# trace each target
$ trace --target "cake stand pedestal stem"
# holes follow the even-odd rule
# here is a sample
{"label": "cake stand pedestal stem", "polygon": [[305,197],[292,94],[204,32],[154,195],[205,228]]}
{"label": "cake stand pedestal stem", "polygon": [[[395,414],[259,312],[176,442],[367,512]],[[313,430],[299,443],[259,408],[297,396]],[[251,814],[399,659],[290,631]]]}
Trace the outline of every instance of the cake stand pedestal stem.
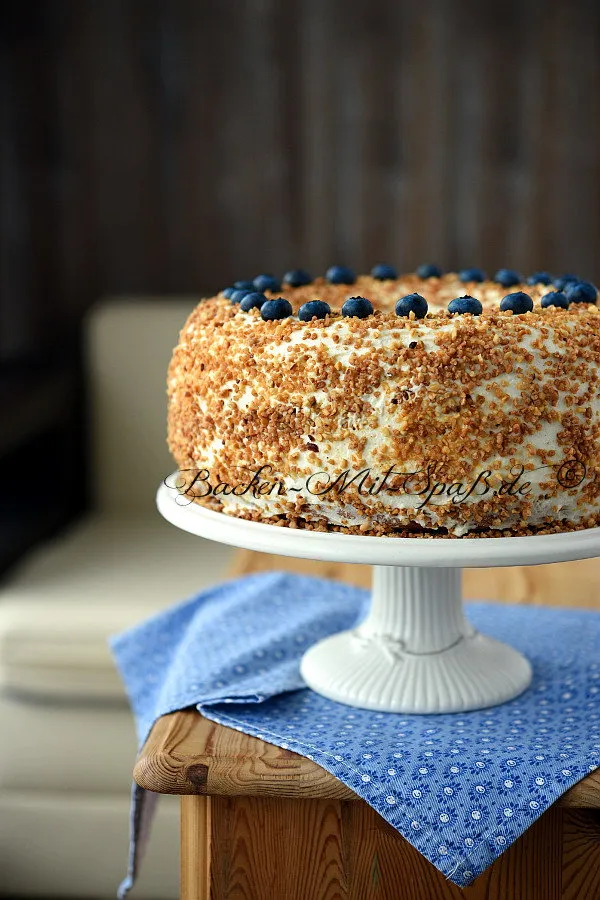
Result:
{"label": "cake stand pedestal stem", "polygon": [[461,596],[461,568],[396,566],[375,566],[371,607],[365,619],[357,628],[331,636],[311,647],[303,657],[301,671],[309,687],[331,699],[354,706],[391,712],[414,713],[446,713],[489,707],[514,698],[527,688],[531,680],[531,666],[521,654],[496,640],[479,634],[464,617]]}
{"label": "cake stand pedestal stem", "polygon": [[461,568],[423,568],[399,566],[375,566],[373,576],[372,602],[368,616],[357,630],[361,635],[391,639],[403,645],[405,652],[416,653],[429,653],[442,651],[452,646],[473,630],[464,617],[461,594]]}

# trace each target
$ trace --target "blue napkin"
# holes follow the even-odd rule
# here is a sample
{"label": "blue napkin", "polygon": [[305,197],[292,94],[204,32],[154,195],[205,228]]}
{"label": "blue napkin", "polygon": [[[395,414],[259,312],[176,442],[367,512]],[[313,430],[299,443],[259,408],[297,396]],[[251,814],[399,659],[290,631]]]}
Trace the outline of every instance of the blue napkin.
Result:
{"label": "blue napkin", "polygon": [[[518,838],[559,796],[600,764],[600,615],[594,612],[478,603],[467,604],[467,615],[476,628],[523,651],[534,665],[533,686],[520,697],[499,707],[461,714],[411,715],[364,711],[330,701],[305,688],[298,669],[301,656],[312,643],[336,631],[355,626],[366,615],[368,592],[339,583],[272,571],[227,582],[162,613],[110,640],[134,713],[141,747],[157,717],[195,704],[205,717],[311,758],[355,791],[456,885],[467,886]],[[129,873],[118,894],[123,898],[134,882],[157,796],[134,786]]]}

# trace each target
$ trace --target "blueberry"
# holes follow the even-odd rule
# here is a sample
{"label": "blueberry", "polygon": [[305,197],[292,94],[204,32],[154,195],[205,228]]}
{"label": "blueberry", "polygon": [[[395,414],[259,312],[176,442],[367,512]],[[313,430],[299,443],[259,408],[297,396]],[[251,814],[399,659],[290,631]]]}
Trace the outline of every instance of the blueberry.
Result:
{"label": "blueberry", "polygon": [[493,280],[504,287],[510,287],[514,285],[522,283],[522,278],[520,274],[513,270],[502,268],[495,273]]}
{"label": "blueberry", "polygon": [[565,289],[565,293],[569,303],[596,303],[598,293],[597,289],[592,283],[583,281],[576,281],[568,284]]}
{"label": "blueberry", "polygon": [[443,271],[437,265],[429,264],[424,264],[419,266],[416,270],[416,275],[420,278],[425,279],[433,277],[441,277]]}
{"label": "blueberry", "polygon": [[331,266],[326,273],[326,277],[329,282],[333,284],[343,284],[350,285],[355,283],[356,279],[355,273],[350,268],[343,266]]}
{"label": "blueberry", "polygon": [[255,288],[253,281],[242,280],[234,282],[234,288],[238,290],[245,290],[246,292],[253,291]]}
{"label": "blueberry", "polygon": [[458,276],[462,282],[483,282],[486,278],[486,274],[483,270],[476,268],[467,268],[459,271]]}
{"label": "blueberry", "polygon": [[279,281],[270,274],[260,274],[254,278],[253,285],[253,289],[259,292],[269,291],[272,292],[276,292],[281,289],[281,285]]}
{"label": "blueberry", "polygon": [[349,297],[342,307],[342,315],[349,317],[357,317],[362,319],[367,317],[372,314],[374,309],[372,303],[367,299],[363,297]]}
{"label": "blueberry", "polygon": [[395,311],[398,316],[407,317],[412,312],[416,318],[420,319],[425,317],[429,308],[426,300],[419,293],[412,293],[399,299],[396,304]]}
{"label": "blueberry", "polygon": [[461,314],[470,313],[474,315],[480,315],[482,312],[482,303],[477,299],[469,295],[465,295],[461,297],[453,299],[448,306],[448,311],[451,313],[456,313]]}
{"label": "blueberry", "polygon": [[500,307],[500,311],[512,311],[513,314],[522,314],[533,311],[534,306],[532,298],[524,292],[518,291],[507,295],[501,300]]}
{"label": "blueberry", "polygon": [[222,292],[224,296],[228,299],[232,299],[231,298],[236,289],[233,287],[226,287]]}
{"label": "blueberry", "polygon": [[288,300],[281,298],[270,300],[268,300],[261,306],[260,311],[261,316],[265,321],[270,320],[277,320],[286,318],[292,315],[293,311],[292,307]]}
{"label": "blueberry", "polygon": [[299,308],[298,317],[301,321],[308,322],[314,317],[318,319],[323,319],[331,312],[330,307],[327,303],[319,300],[314,300],[304,304]]}
{"label": "blueberry", "polygon": [[249,292],[251,293],[246,293],[240,304],[241,309],[246,312],[254,308],[260,309],[267,300],[264,294],[257,292]]}
{"label": "blueberry", "polygon": [[550,273],[542,271],[531,273],[531,275],[527,278],[527,284],[530,285],[543,284],[548,285],[552,283],[553,277]]}
{"label": "blueberry", "polygon": [[283,277],[283,283],[292,287],[300,287],[311,283],[313,279],[309,273],[301,269],[288,271]]}
{"label": "blueberry", "polygon": [[232,303],[240,303],[243,299],[250,291],[247,289],[234,289],[229,298]]}
{"label": "blueberry", "polygon": [[541,307],[546,308],[552,306],[568,309],[569,302],[565,293],[559,292],[550,292],[541,298]]}
{"label": "blueberry", "polygon": [[570,283],[579,281],[579,279],[576,275],[570,274],[563,274],[554,280],[553,284],[558,291],[563,291],[567,285]]}
{"label": "blueberry", "polygon": [[371,271],[371,276],[378,280],[393,280],[397,278],[397,270],[391,265],[381,263],[374,266]]}

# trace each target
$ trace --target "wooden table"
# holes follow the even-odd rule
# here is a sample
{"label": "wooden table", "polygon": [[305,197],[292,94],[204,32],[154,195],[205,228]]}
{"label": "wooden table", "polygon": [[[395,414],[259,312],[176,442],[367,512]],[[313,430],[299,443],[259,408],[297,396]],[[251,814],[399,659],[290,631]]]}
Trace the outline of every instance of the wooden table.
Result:
{"label": "wooden table", "polygon": [[[181,900],[460,900],[600,900],[600,769],[576,785],[467,889],[454,886],[362,800],[329,773],[303,757],[203,719],[195,710],[186,710],[159,719],[141,753],[134,774],[137,783],[153,791],[182,795],[181,844]],[[464,596],[532,604],[600,608],[600,559],[549,566],[465,571]],[[368,586],[369,567],[293,560],[240,550],[233,575],[277,568],[341,579],[362,586]]]}

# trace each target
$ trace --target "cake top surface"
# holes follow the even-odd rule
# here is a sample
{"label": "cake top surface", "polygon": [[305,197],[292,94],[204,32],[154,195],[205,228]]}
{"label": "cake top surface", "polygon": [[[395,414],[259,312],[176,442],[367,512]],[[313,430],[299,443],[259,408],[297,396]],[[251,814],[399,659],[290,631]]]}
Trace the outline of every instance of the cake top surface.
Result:
{"label": "cake top surface", "polygon": [[293,317],[305,322],[343,317],[367,320],[373,316],[406,318],[410,320],[454,317],[458,315],[488,315],[500,312],[509,316],[544,313],[548,310],[571,310],[579,305],[591,306],[597,302],[597,290],[593,284],[569,274],[555,279],[546,272],[537,272],[525,279],[519,273],[505,269],[500,270],[489,280],[480,269],[468,269],[444,274],[435,266],[421,266],[416,272],[400,275],[389,265],[379,264],[369,274],[359,275],[342,266],[331,267],[324,277],[313,278],[301,269],[289,272],[281,280],[263,273],[252,280],[236,282],[215,296],[228,300],[239,311],[259,317],[264,321],[277,321]]}

